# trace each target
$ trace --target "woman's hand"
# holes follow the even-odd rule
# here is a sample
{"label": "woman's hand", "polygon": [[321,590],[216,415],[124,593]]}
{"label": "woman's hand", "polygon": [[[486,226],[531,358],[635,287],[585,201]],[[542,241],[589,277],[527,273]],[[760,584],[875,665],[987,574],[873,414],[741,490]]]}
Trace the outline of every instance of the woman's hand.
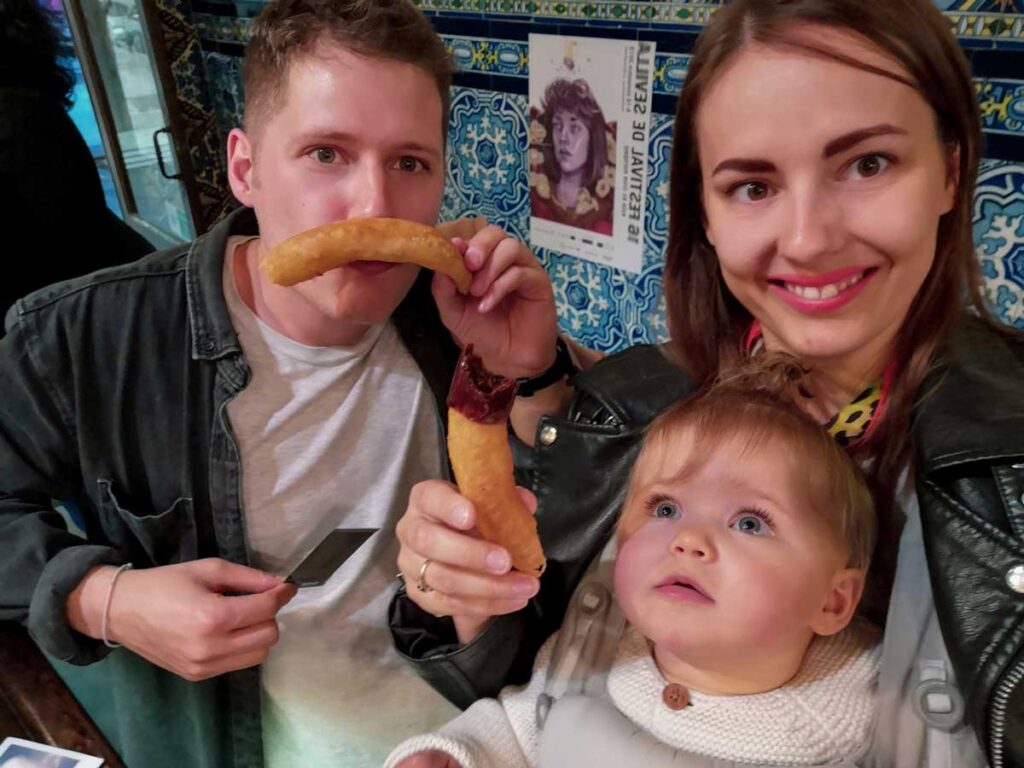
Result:
{"label": "woman's hand", "polygon": [[[509,553],[503,548],[482,540],[476,532],[476,511],[473,504],[458,493],[455,487],[445,481],[429,480],[417,484],[412,490],[407,510],[397,525],[396,532],[400,545],[398,564],[410,599],[426,611],[436,616],[452,616],[460,642],[467,643],[476,637],[492,617],[521,610],[539,589],[539,579],[511,569]],[[536,511],[536,499],[528,490],[518,489],[531,512]]]}

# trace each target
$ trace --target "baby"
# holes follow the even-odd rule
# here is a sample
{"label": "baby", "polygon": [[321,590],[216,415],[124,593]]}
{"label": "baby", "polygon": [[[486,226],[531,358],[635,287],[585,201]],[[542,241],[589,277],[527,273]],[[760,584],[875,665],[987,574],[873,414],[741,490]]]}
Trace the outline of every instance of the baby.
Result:
{"label": "baby", "polygon": [[[857,759],[868,748],[879,654],[876,630],[854,617],[874,544],[877,517],[861,473],[819,425],[795,407],[769,375],[747,374],[670,408],[652,424],[633,472],[619,525],[614,563],[614,606],[600,615],[599,562],[576,590],[589,593],[540,651],[529,684],[505,689],[497,700],[482,700],[435,734],[413,738],[396,747],[386,763],[389,768],[471,768],[524,766],[705,765],[707,760],[775,766],[837,764]],[[604,662],[598,659],[601,641],[581,637],[580,613],[590,610],[603,617],[584,634],[614,635]],[[671,762],[682,753],[692,755],[691,762]],[[619,608],[627,623],[614,623]]]}

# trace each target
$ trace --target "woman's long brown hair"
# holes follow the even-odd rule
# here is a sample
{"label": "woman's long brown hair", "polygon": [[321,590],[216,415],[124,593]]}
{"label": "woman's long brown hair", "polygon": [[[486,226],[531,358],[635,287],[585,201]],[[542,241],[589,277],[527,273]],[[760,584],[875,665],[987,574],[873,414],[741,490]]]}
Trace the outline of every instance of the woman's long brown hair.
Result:
{"label": "woman's long brown hair", "polygon": [[[751,42],[802,50],[903,82],[918,91],[934,110],[939,137],[947,148],[951,174],[956,173],[957,183],[955,206],[939,220],[935,263],[916,296],[896,338],[893,353],[896,373],[882,422],[874,426],[866,455],[872,457],[875,485],[882,498],[891,503],[899,476],[910,460],[909,424],[916,395],[935,364],[944,342],[968,303],[984,318],[990,317],[981,295],[979,266],[973,249],[971,218],[981,133],[979,111],[967,62],[942,13],[928,0],[733,0],[714,15],[697,43],[676,112],[670,186],[671,216],[664,280],[670,333],[675,354],[697,382],[707,385],[741,353],[741,338],[752,322],[751,314],[729,293],[722,280],[717,257],[705,234],[702,209],[701,178],[695,129],[697,111],[709,83]],[[866,64],[819,43],[806,32],[808,24],[846,30],[868,40],[904,67],[906,77]],[[959,167],[952,166],[959,149]]]}

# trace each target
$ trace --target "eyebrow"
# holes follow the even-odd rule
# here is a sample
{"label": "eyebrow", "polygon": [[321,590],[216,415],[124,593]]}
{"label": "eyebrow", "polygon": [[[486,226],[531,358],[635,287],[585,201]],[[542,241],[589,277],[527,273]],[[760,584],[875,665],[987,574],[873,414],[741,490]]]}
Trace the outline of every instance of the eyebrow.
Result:
{"label": "eyebrow", "polygon": [[[357,135],[335,130],[320,131],[314,130],[300,136],[298,143],[305,145],[321,141],[329,141],[341,143],[352,143],[361,141]],[[399,143],[389,149],[394,152],[420,152],[435,157],[440,157],[442,153],[438,150],[426,144],[422,144],[414,141]]]}
{"label": "eyebrow", "polygon": [[824,155],[826,159],[843,152],[871,138],[886,135],[908,135],[906,130],[890,124],[880,124],[866,128],[855,130],[829,142],[825,147]]}
{"label": "eyebrow", "polygon": [[[823,157],[827,159],[846,151],[867,140],[875,137],[887,135],[908,135],[906,130],[890,124],[879,124],[877,125],[852,131],[828,142],[823,150]],[[744,158],[730,158],[718,164],[712,174],[714,176],[723,171],[731,170],[749,174],[765,174],[774,173],[777,169],[774,163],[765,160]]]}

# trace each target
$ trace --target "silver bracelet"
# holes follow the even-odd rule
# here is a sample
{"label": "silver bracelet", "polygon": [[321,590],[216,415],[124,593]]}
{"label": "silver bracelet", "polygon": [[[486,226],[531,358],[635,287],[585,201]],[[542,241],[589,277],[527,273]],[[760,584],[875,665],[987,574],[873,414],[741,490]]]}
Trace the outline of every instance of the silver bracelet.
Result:
{"label": "silver bracelet", "polygon": [[115,584],[122,572],[133,567],[132,563],[125,563],[117,568],[112,578],[109,586],[101,621],[101,638],[106,647],[111,648],[119,648],[122,644],[111,642],[108,638],[107,632],[109,611]]}

